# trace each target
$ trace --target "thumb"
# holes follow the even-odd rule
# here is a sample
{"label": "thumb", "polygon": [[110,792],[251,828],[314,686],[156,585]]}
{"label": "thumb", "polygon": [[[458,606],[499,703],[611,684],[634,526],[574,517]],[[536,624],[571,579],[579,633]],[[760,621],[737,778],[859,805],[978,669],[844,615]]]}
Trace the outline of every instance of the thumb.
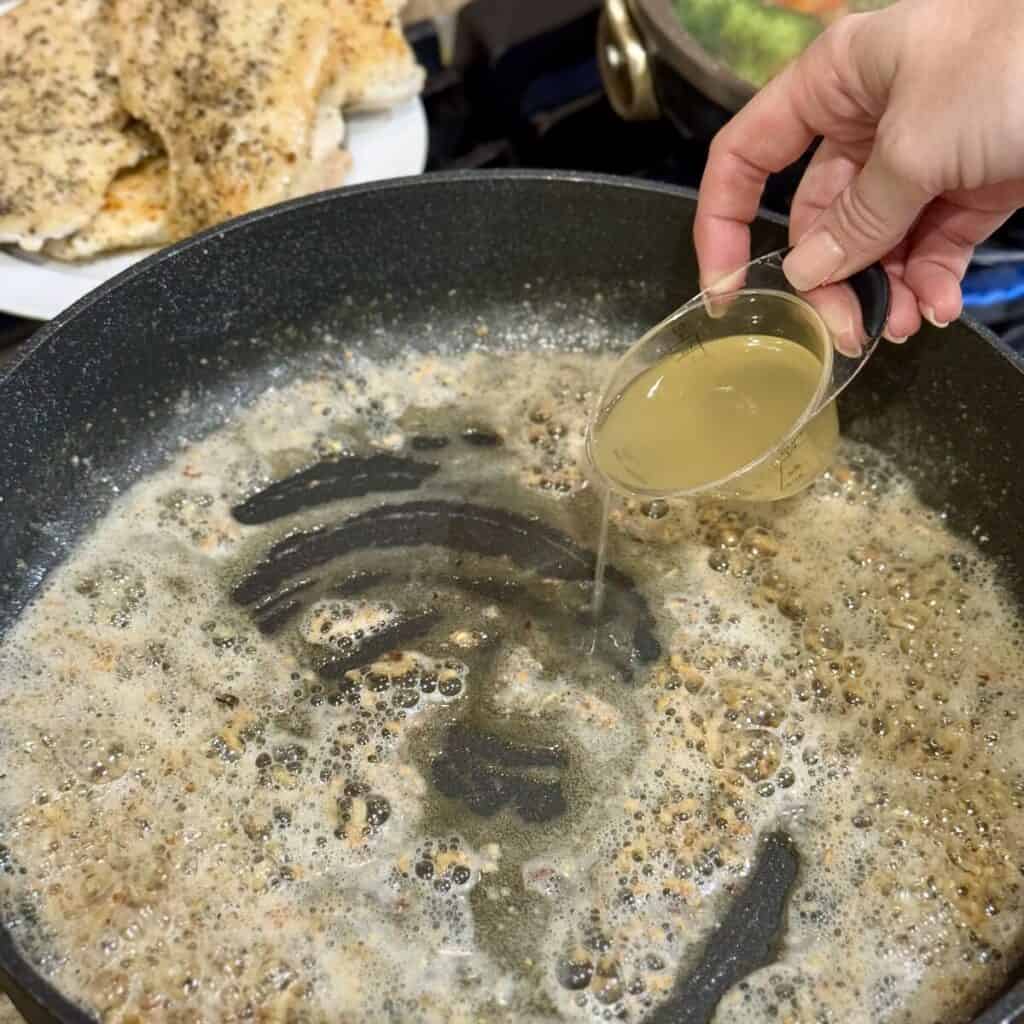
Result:
{"label": "thumb", "polygon": [[825,284],[842,280],[886,256],[902,242],[931,198],[925,190],[913,184],[908,176],[899,172],[877,143],[868,161],[857,176],[820,215],[785,260],[783,269],[792,286],[799,291],[808,291]]}

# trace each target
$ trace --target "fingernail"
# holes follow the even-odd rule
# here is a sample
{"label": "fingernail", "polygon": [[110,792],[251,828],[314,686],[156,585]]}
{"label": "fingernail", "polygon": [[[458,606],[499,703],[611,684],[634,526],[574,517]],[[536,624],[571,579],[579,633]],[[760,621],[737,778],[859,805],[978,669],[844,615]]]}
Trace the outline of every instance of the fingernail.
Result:
{"label": "fingernail", "polygon": [[862,355],[863,349],[861,344],[857,338],[849,334],[841,334],[834,337],[834,343],[835,347],[839,353],[850,358],[858,358]]}
{"label": "fingernail", "polygon": [[[714,319],[721,318],[727,311],[732,301],[732,294],[741,289],[745,282],[745,267],[723,274],[710,274],[702,279],[702,295],[705,311],[709,318]],[[711,281],[704,285],[703,280]]]}
{"label": "fingernail", "polygon": [[830,311],[828,316],[824,317],[826,324],[830,329],[836,350],[841,354],[851,358],[858,358],[862,353],[862,346],[859,333],[851,316],[841,316],[835,311]]}
{"label": "fingernail", "polygon": [[739,290],[744,284],[745,267],[728,271],[715,272],[702,275],[701,280],[701,289],[714,295],[720,295]]}
{"label": "fingernail", "polygon": [[783,270],[791,285],[798,291],[806,292],[827,282],[839,271],[845,260],[845,253],[832,234],[825,228],[811,234],[799,242],[783,262]]}
{"label": "fingernail", "polygon": [[705,313],[711,320],[720,319],[727,311],[732,301],[726,296],[720,296],[710,289],[703,292],[703,305]]}
{"label": "fingernail", "polygon": [[832,338],[835,349],[841,354],[853,358],[859,357],[862,353],[861,336],[856,323],[846,304],[827,300],[827,293],[817,293],[818,297],[815,305]]}
{"label": "fingernail", "polygon": [[891,336],[887,334],[883,336],[887,339],[886,340],[894,344],[903,344],[908,340],[908,336]]}
{"label": "fingernail", "polygon": [[922,307],[921,312],[923,317],[931,324],[937,328],[943,329],[949,326],[950,321],[940,321],[937,317],[933,307]]}

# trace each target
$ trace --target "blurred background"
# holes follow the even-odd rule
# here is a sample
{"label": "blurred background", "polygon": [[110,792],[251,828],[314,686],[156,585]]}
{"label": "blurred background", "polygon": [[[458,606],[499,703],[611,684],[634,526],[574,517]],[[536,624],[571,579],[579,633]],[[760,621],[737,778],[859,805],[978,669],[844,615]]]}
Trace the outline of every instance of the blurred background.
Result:
{"label": "blurred background", "polygon": [[[697,187],[713,132],[770,76],[807,45],[828,21],[851,10],[884,5],[889,0],[604,0],[412,0],[405,13],[406,33],[428,75],[423,97],[429,125],[428,170],[517,167],[574,169],[625,175]],[[1024,351],[1024,218],[1017,216],[979,254],[964,286],[968,313],[992,326],[1008,345]],[[772,181],[764,200],[767,208],[786,214],[800,168],[796,166]],[[9,346],[28,336],[38,323],[0,314],[0,346]]]}
{"label": "blurred background", "polygon": [[[463,167],[557,167],[623,174],[697,187],[712,135],[755,89],[806,46],[828,21],[849,11],[884,6],[890,0],[608,0],[476,0],[443,4],[424,0],[412,9],[408,33],[430,74],[424,99],[431,127],[428,169]],[[964,285],[968,313],[989,325],[1012,347],[1024,352],[1024,217],[1018,215],[979,253]],[[800,167],[771,181],[764,206],[787,214]]]}

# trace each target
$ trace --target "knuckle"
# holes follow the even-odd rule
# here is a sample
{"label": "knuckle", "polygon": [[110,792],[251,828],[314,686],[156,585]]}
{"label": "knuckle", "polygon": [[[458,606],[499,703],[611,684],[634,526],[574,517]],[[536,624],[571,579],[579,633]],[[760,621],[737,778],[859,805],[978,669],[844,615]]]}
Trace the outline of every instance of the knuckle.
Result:
{"label": "knuckle", "polygon": [[869,44],[865,39],[865,29],[869,27],[863,14],[851,14],[836,21],[820,35],[805,53],[807,59],[802,68],[810,86],[814,78],[827,79],[835,89],[842,93],[848,91],[864,63],[860,58],[859,51]]}
{"label": "knuckle", "polygon": [[[960,258],[963,253],[972,253],[979,240],[974,234],[962,228],[951,220],[942,227],[941,233],[957,258]],[[952,263],[952,254],[950,254],[948,262]],[[941,262],[937,255],[935,262]]]}
{"label": "knuckle", "polygon": [[875,207],[859,184],[855,182],[840,195],[835,208],[837,226],[840,232],[858,248],[872,248],[886,241],[891,233],[888,219],[883,212]]}
{"label": "knuckle", "polygon": [[722,163],[730,149],[730,143],[726,127],[719,131],[712,140],[708,152],[708,162],[717,165]]}
{"label": "knuckle", "polygon": [[824,48],[831,59],[838,64],[844,64],[852,58],[856,43],[863,26],[863,15],[852,15],[840,19],[832,24],[820,37],[820,45]]}
{"label": "knuckle", "polygon": [[920,140],[910,131],[882,126],[878,136],[875,149],[877,158],[882,166],[890,176],[912,184],[917,184],[923,165],[925,150]]}

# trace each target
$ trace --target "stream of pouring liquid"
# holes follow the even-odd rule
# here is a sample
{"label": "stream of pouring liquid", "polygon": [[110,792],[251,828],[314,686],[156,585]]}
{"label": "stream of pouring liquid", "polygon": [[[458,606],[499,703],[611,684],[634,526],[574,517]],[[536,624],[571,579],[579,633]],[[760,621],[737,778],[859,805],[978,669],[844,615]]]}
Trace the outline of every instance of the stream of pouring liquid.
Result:
{"label": "stream of pouring liquid", "polygon": [[[804,346],[781,337],[746,334],[720,338],[670,355],[651,366],[628,384],[594,428],[591,450],[594,462],[603,479],[626,493],[655,494],[694,493],[741,470],[775,446],[788,433],[806,409],[820,386],[822,367],[820,360]],[[592,606],[595,627],[602,608],[612,489],[605,483]],[[821,416],[809,427],[807,444],[827,457],[836,438],[837,426],[833,410],[831,416]],[[769,500],[784,496],[785,486],[781,476],[762,474],[763,479],[751,484],[753,496]],[[812,476],[817,474],[812,459],[806,468]]]}
{"label": "stream of pouring liquid", "polygon": [[610,487],[605,485],[602,502],[601,522],[592,598],[592,616],[595,627],[595,632],[591,647],[592,652],[596,644],[596,632],[603,603],[604,593],[604,579],[607,560],[607,552],[611,505],[613,493]]}

